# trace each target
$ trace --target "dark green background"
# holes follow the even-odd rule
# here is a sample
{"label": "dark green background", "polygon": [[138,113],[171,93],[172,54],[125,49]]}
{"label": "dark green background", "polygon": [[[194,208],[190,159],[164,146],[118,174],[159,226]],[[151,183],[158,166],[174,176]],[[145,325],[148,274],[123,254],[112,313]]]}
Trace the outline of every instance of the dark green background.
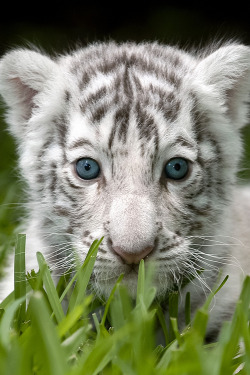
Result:
{"label": "dark green background", "polygon": [[[5,2],[5,7],[0,16],[0,55],[16,46],[24,46],[30,43],[37,45],[48,52],[55,51],[59,53],[93,41],[113,39],[119,41],[134,40],[132,41],[157,40],[163,43],[177,44],[181,46],[202,46],[214,40],[237,38],[246,44],[250,44],[250,13],[247,4],[235,3],[206,2],[190,1],[183,2],[169,1],[161,2],[153,1],[149,6],[143,2],[127,1],[126,3],[90,2],[69,1],[54,2],[48,3],[44,2],[22,3],[15,4]],[[0,241],[11,232],[18,219],[19,213],[18,207],[7,203],[23,201],[17,177],[16,157],[14,143],[7,133],[5,124],[1,115],[0,131]],[[250,162],[250,126],[244,130],[244,138],[246,145],[246,154],[242,164],[244,171],[240,174],[240,178],[250,178],[249,166]]]}

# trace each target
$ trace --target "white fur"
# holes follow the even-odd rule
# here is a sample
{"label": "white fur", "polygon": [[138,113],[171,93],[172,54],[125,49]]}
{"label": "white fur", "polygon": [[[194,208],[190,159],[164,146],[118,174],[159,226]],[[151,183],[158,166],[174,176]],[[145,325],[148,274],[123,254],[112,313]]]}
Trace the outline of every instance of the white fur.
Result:
{"label": "white fur", "polygon": [[[74,260],[73,247],[83,261],[91,242],[96,238],[104,237],[97,259],[92,282],[96,294],[107,296],[120,272],[125,274],[124,280],[133,296],[136,290],[137,268],[124,263],[114,249],[118,247],[129,254],[138,253],[152,244],[154,249],[145,262],[153,260],[157,268],[156,283],[159,298],[164,296],[183,277],[197,276],[195,280],[189,283],[193,305],[198,307],[213,286],[218,269],[222,269],[222,275],[230,274],[229,280],[217,296],[212,309],[209,330],[213,331],[229,313],[238,297],[244,274],[250,273],[250,189],[235,187],[236,175],[242,151],[239,129],[247,123],[248,105],[250,86],[250,48],[237,44],[227,44],[210,53],[192,55],[174,48],[147,43],[138,45],[109,43],[93,45],[54,60],[38,52],[19,49],[5,54],[0,63],[0,92],[7,106],[6,120],[11,132],[18,141],[21,171],[28,185],[28,196],[30,200],[29,220],[24,230],[27,234],[26,262],[28,270],[36,267],[35,251],[43,251],[52,268],[61,273]],[[166,162],[175,157],[187,158],[192,166],[188,178],[178,181],[166,181],[163,173]],[[76,176],[75,161],[84,157],[92,158],[100,164],[101,174],[96,180],[85,181]],[[0,296],[5,297],[13,288],[13,261],[1,285]],[[206,270],[199,276],[196,269],[203,266]],[[123,115],[116,116],[118,108],[124,108]],[[69,102],[65,101],[66,92],[71,93]],[[176,107],[176,113],[170,113]]]}

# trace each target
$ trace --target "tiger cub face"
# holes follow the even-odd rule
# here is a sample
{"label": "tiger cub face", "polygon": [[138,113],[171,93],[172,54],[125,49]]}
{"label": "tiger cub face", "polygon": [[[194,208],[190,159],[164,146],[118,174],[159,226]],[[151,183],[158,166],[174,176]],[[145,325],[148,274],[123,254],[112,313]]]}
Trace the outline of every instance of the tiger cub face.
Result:
{"label": "tiger cub face", "polygon": [[154,263],[156,270],[155,282],[159,295],[163,295],[185,277],[198,276],[197,272],[204,264],[205,255],[211,250],[206,244],[207,239],[218,234],[224,220],[234,185],[241,149],[239,129],[247,120],[246,100],[249,86],[249,48],[241,45],[229,44],[202,54],[192,55],[178,49],[153,43],[138,44],[126,43],[122,44],[106,43],[89,46],[65,56],[51,58],[34,51],[18,49],[6,54],[0,62],[0,92],[7,105],[7,120],[11,132],[18,140],[21,172],[27,183],[30,203],[30,222],[40,242],[44,244],[51,264],[58,272],[67,269],[75,259],[75,251],[83,262],[93,239],[104,237],[98,253],[91,281],[97,294],[107,296],[119,275],[124,272],[124,281],[133,296],[136,292],[138,265],[141,259]]}

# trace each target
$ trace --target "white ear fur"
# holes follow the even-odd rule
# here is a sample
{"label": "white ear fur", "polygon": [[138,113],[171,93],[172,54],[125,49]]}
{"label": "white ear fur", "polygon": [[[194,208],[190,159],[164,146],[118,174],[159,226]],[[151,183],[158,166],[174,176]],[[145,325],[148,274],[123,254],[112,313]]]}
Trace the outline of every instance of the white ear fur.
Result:
{"label": "white ear fur", "polygon": [[37,52],[24,49],[20,49],[7,53],[0,61],[0,93],[9,108],[8,117],[8,121],[11,127],[11,130],[17,137],[19,132],[23,132],[21,125],[27,121],[31,115],[33,108],[37,105],[34,101],[36,94],[42,91],[49,80],[54,76],[57,69],[57,64],[50,58]]}
{"label": "white ear fur", "polygon": [[201,101],[206,105],[211,97],[215,99],[217,104],[221,105],[238,128],[246,124],[249,119],[248,118],[250,104],[248,104],[250,91],[250,49],[249,47],[237,44],[231,44],[220,48],[200,61],[195,69],[193,79],[193,86]]}

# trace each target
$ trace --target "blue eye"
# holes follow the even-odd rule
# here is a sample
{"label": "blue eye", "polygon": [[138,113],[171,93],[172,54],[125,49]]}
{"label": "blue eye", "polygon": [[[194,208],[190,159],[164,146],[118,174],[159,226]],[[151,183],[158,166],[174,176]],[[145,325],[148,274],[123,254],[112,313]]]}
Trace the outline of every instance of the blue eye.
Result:
{"label": "blue eye", "polygon": [[167,178],[175,180],[179,180],[185,177],[187,174],[189,170],[189,166],[188,161],[182,158],[180,158],[176,157],[178,158],[174,158],[168,161],[165,167],[165,173]]}
{"label": "blue eye", "polygon": [[98,164],[95,160],[88,158],[81,158],[83,159],[79,159],[76,163],[76,171],[79,177],[85,180],[89,180],[97,178],[100,172],[100,168]]}

